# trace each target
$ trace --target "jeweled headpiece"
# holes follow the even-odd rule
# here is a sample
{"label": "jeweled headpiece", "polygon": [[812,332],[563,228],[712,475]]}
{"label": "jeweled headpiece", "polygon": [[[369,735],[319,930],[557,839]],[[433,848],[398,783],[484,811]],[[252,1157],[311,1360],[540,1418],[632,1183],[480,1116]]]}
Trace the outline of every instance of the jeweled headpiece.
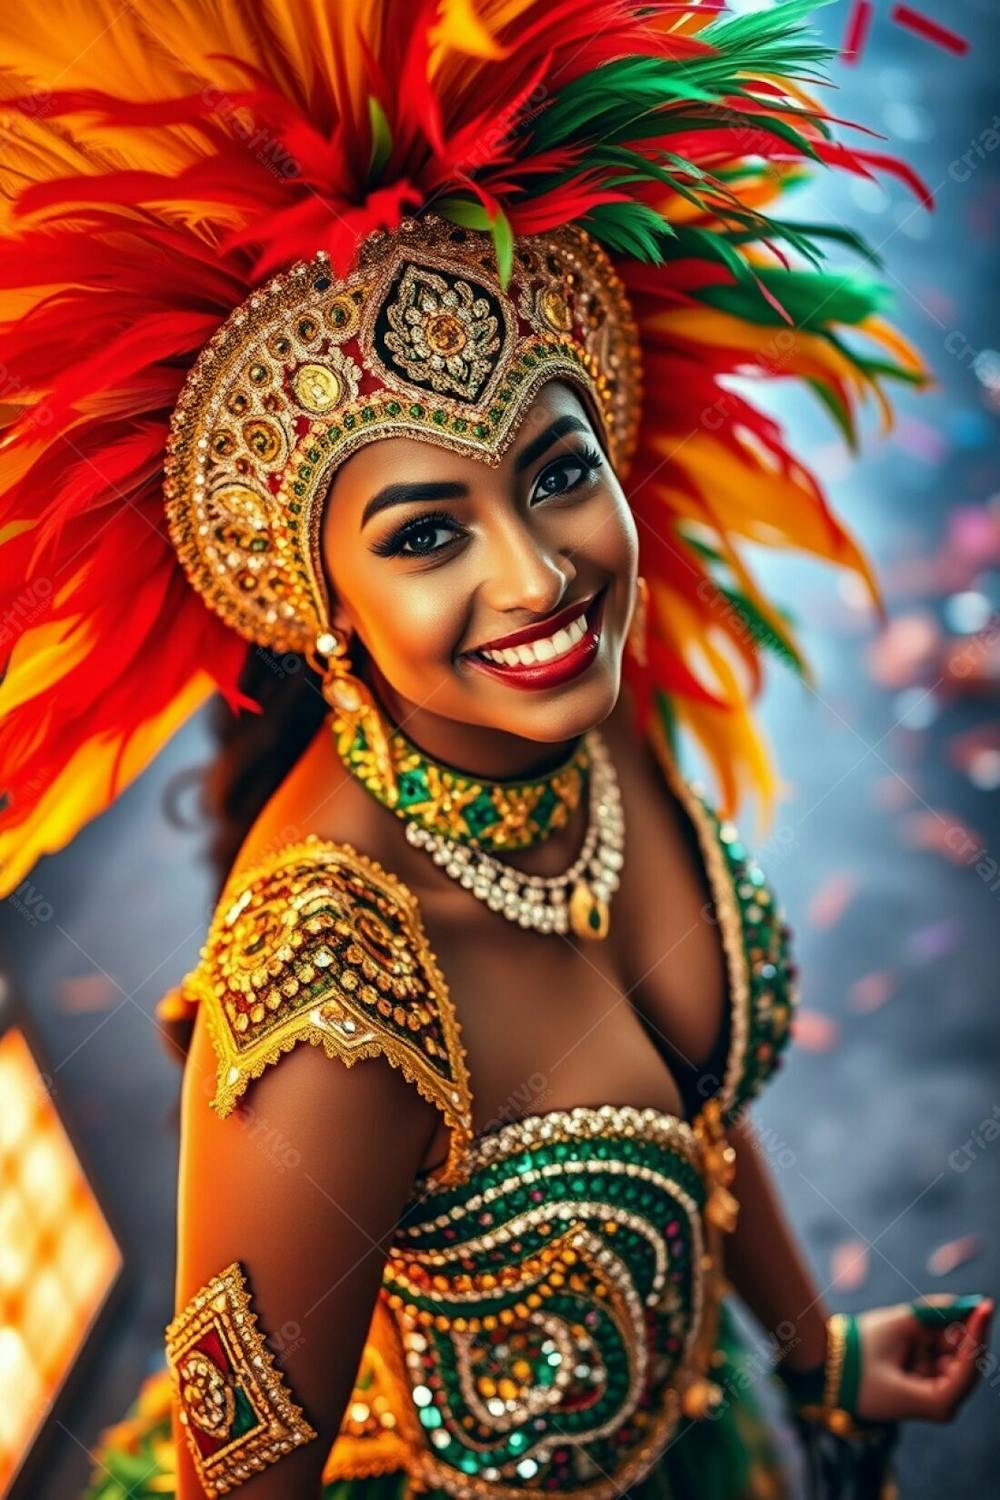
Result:
{"label": "jeweled headpiece", "polygon": [[546,380],[568,379],[589,397],[616,467],[625,472],[634,447],[639,408],[640,367],[637,334],[624,290],[605,253],[577,226],[515,242],[507,287],[499,284],[495,247],[489,235],[448,223],[432,213],[420,220],[405,218],[394,235],[378,229],[366,239],[351,273],[336,278],[324,253],[272,280],[235,311],[208,344],[185,383],[173,417],[166,469],[167,512],[176,547],[193,583],[224,620],[248,639],[281,651],[309,652],[330,621],[318,549],[320,512],[334,469],[359,446],[385,436],[409,435],[496,464],[515,433],[519,419]]}
{"label": "jeweled headpiece", "polygon": [[220,5],[204,0],[88,1],[87,7],[5,7],[0,22],[0,662],[0,893],[15,889],[41,853],[60,847],[143,769],[169,736],[216,690],[238,711],[247,640],[308,652],[327,605],[314,547],[322,494],[334,466],[360,443],[398,430],[496,462],[537,384],[554,375],[574,381],[592,407],[636,518],[649,601],[646,647],[625,663],[641,723],[653,712],[692,732],[713,760],[727,809],[748,780],[767,792],[770,772],[749,713],[764,647],[800,665],[786,619],[755,583],[743,543],[792,546],[867,574],[864,558],[828,510],[820,485],[734,378],[805,381],[853,442],[857,406],[892,378],[921,382],[920,362],[881,317],[884,289],[850,269],[823,270],[824,241],[869,254],[856,236],[768,213],[784,189],[816,161],[862,175],[903,169],[888,158],[842,144],[809,89],[826,54],[805,24],[807,0],[727,17],[717,4],[643,0],[288,0],[272,5]]}

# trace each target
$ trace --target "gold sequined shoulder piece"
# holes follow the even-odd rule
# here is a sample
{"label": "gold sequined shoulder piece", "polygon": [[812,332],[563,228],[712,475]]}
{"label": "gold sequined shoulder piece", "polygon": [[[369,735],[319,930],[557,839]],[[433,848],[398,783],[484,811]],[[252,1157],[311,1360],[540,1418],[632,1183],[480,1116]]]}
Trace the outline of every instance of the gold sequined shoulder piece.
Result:
{"label": "gold sequined shoulder piece", "polygon": [[450,1128],[451,1148],[440,1177],[447,1182],[460,1175],[471,1137],[471,1093],[458,1023],[443,974],[429,945],[413,892],[377,862],[350,846],[309,837],[232,876],[220,900],[198,967],[184,981],[184,993],[204,1006],[219,1068],[213,1106],[222,1117],[230,1113],[252,1080],[301,1041],[317,1045],[349,1066],[364,1058],[384,1056],[440,1110]]}

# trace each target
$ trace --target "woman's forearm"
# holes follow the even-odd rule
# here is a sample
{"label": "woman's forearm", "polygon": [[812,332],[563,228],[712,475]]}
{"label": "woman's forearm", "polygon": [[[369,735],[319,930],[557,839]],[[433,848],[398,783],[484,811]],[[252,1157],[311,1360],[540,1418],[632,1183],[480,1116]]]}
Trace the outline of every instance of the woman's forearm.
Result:
{"label": "woman's forearm", "polygon": [[791,1368],[806,1369],[821,1363],[825,1357],[827,1309],[781,1206],[762,1144],[748,1115],[744,1114],[729,1134],[736,1153],[736,1172],[731,1186],[740,1205],[737,1229],[727,1238],[725,1246],[725,1270],[728,1280],[765,1330],[780,1343],[779,1357]]}

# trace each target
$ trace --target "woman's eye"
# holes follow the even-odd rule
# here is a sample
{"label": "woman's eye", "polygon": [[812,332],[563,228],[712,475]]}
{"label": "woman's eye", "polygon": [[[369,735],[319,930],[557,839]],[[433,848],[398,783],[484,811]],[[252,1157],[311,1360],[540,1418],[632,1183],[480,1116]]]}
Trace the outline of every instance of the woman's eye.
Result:
{"label": "woman's eye", "polygon": [[569,492],[577,488],[596,473],[600,466],[600,457],[595,452],[582,455],[566,455],[551,465],[540,475],[535,488],[535,494],[544,498]]}
{"label": "woman's eye", "polygon": [[404,555],[425,555],[436,550],[455,537],[454,529],[435,523],[419,524],[410,530],[402,537],[399,551]]}
{"label": "woman's eye", "polygon": [[419,517],[408,523],[385,539],[374,544],[373,550],[379,555],[389,557],[399,555],[411,557],[422,557],[431,555],[441,550],[460,535],[459,529],[449,515],[442,513]]}

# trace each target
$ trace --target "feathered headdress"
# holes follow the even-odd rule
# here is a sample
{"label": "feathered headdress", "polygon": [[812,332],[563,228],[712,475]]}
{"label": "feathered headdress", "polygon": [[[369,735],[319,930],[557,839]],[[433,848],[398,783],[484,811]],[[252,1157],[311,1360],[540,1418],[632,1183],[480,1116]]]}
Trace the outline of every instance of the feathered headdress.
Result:
{"label": "feathered headdress", "polygon": [[[641,714],[662,713],[691,729],[713,759],[729,807],[749,778],[766,791],[769,770],[748,716],[763,647],[799,662],[785,619],[759,591],[740,549],[744,541],[799,549],[869,575],[863,556],[829,511],[818,482],[785,446],[779,427],[728,384],[728,376],[805,380],[853,442],[855,408],[871,395],[888,417],[884,380],[922,381],[919,361],[882,318],[883,290],[870,279],[821,269],[825,241],[869,254],[850,230],[775,217],[774,201],[814,163],[866,176],[885,169],[923,188],[891,158],[839,143],[810,92],[825,54],[804,24],[812,4],[795,1],[746,16],[723,16],[715,4],[558,0],[144,0],[122,9],[111,0],[52,0],[44,7],[9,7],[0,23],[0,494],[0,651],[7,667],[0,689],[0,890],[13,890],[41,854],[61,847],[143,769],[167,738],[216,690],[238,711],[245,641],[187,582],[165,514],[164,473],[171,419],[201,349],[226,343],[235,314],[278,273],[325,255],[333,277],[349,277],[366,245],[427,214],[490,239],[497,287],[511,286],[526,238],[561,233],[604,249],[634,317],[645,396],[632,370],[631,462],[621,475],[640,530],[640,567],[651,587],[647,666],[629,665]],[[555,330],[564,309],[542,308]]]}

